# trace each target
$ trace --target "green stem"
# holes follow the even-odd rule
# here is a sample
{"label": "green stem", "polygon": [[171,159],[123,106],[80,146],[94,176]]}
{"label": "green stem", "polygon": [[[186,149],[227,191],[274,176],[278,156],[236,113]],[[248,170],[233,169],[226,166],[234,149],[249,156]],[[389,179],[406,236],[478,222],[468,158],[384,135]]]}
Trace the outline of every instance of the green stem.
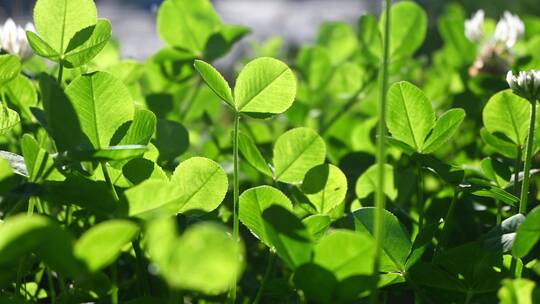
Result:
{"label": "green stem", "polygon": [[115,188],[114,184],[111,179],[108,170],[107,165],[105,161],[102,161],[101,164],[103,174],[106,182],[110,189],[111,194],[112,194],[115,201],[116,202],[118,203],[120,200]]}
{"label": "green stem", "polygon": [[424,211],[424,199],[423,195],[424,187],[424,180],[422,170],[422,168],[420,164],[417,165],[418,173],[417,194],[419,218],[418,221],[419,232],[423,229],[424,219],[425,218]]}
{"label": "green stem", "polygon": [[252,303],[253,304],[258,304],[260,301],[262,297],[264,290],[272,272],[274,266],[275,260],[275,254],[270,250],[269,249],[269,253],[267,266],[260,286],[258,290],[255,298]]}
{"label": "green stem", "polygon": [[64,65],[63,60],[60,60],[59,64],[59,68],[57,82],[58,80],[58,85],[62,86],[63,76]]}
{"label": "green stem", "polygon": [[495,200],[497,210],[496,221],[496,225],[500,225],[502,221],[502,205],[500,200]]}
{"label": "green stem", "polygon": [[454,216],[455,209],[459,194],[459,191],[456,189],[454,189],[454,193],[449,207],[446,215],[443,222],[443,226],[441,230],[440,236],[437,245],[436,251],[438,251],[446,246],[448,241],[451,225],[453,216]]}
{"label": "green stem", "polygon": [[[238,211],[239,189],[239,135],[240,117],[240,113],[235,113],[234,120],[233,147],[233,239],[239,242],[239,224]],[[236,294],[237,290],[236,283],[231,287],[230,294],[230,303],[236,303]]]}
{"label": "green stem", "polygon": [[522,151],[522,147],[520,144],[517,148],[517,155],[515,160],[514,173],[514,193],[517,197],[519,194],[519,174],[521,166]]}
{"label": "green stem", "polygon": [[385,16],[386,15],[384,27],[383,46],[383,56],[381,62],[379,78],[380,87],[379,98],[378,137],[377,140],[377,158],[378,178],[375,204],[376,210],[374,220],[375,256],[373,271],[373,282],[371,299],[371,303],[378,303],[378,284],[380,265],[380,258],[382,251],[382,239],[384,226],[382,225],[383,213],[385,206],[385,196],[384,192],[385,186],[385,179],[384,168],[386,161],[386,148],[385,144],[386,129],[385,125],[386,115],[386,108],[388,84],[388,71],[389,59],[391,15],[390,16],[391,0],[383,0]]}
{"label": "green stem", "polygon": [[525,163],[523,173],[523,180],[520,200],[519,213],[524,214],[527,212],[527,204],[529,185],[529,174],[531,167],[532,159],[532,152],[534,140],[534,134],[536,111],[536,102],[532,103],[531,102],[530,120],[527,141],[526,146]]}
{"label": "green stem", "polygon": [[149,296],[150,294],[150,289],[148,275],[143,257],[143,253],[140,247],[140,243],[139,239],[135,239],[132,243],[134,250],[137,263],[136,267],[137,275],[139,279],[138,282],[141,282],[142,288],[142,292],[143,296]]}
{"label": "green stem", "polygon": [[118,272],[117,265],[115,262],[111,267],[112,286],[111,297],[111,302],[112,304],[116,304],[120,303],[118,301],[119,295],[118,297],[119,292],[118,281]]}
{"label": "green stem", "polygon": [[55,304],[56,302],[56,292],[54,284],[52,277],[50,268],[47,268],[46,270],[47,279],[48,281],[50,304]]}

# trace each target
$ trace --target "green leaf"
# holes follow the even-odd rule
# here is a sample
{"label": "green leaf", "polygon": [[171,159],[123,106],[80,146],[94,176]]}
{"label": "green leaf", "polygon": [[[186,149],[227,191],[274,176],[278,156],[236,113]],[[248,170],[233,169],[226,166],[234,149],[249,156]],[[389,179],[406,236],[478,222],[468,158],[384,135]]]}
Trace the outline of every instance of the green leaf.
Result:
{"label": "green leaf", "polygon": [[70,41],[65,53],[64,60],[65,66],[69,68],[73,68],[81,66],[89,62],[100,53],[110,40],[112,34],[112,30],[110,22],[104,19],[99,19],[96,24],[81,30]]}
{"label": "green leaf", "polygon": [[47,180],[63,180],[64,178],[54,167],[54,161],[50,154],[40,147],[37,141],[29,134],[24,134],[21,140],[21,149],[24,157],[25,171],[26,171],[30,181],[36,181],[40,179]]}
{"label": "green leaf", "polygon": [[[376,18],[373,16],[368,14],[364,14],[359,18],[358,27],[358,34],[359,48],[362,55],[361,59],[366,60],[372,64],[376,64],[382,52],[382,41]],[[364,59],[362,57],[367,57]]]}
{"label": "green leaf", "polygon": [[331,57],[327,48],[320,46],[303,47],[298,54],[296,64],[302,74],[303,78],[307,81],[308,85],[311,90],[316,91],[322,88],[328,84],[328,80],[331,78],[332,66]]}
{"label": "green leaf", "polygon": [[136,109],[134,115],[133,120],[130,124],[127,132],[118,145],[148,145],[152,137],[156,131],[157,125],[157,121],[156,117],[154,113],[148,110],[142,109]]}
{"label": "green leaf", "polygon": [[234,44],[250,33],[250,29],[246,27],[237,25],[223,25],[221,29],[217,32],[210,36],[206,43],[204,56],[205,60],[212,61],[217,59],[225,55],[230,51]]}
{"label": "green leaf", "polygon": [[490,133],[486,128],[481,128],[480,135],[483,141],[497,152],[509,158],[515,159],[517,156],[517,145],[509,140],[502,139],[499,137]]}
{"label": "green leaf", "polygon": [[198,211],[211,212],[219,206],[225,197],[228,187],[228,182],[227,177],[221,166],[212,160],[200,157],[193,157],[181,163],[175,170],[171,178],[171,182],[179,187],[182,194],[179,200],[180,208],[178,212],[183,213],[190,211]]}
{"label": "green leaf", "polygon": [[38,35],[35,33],[27,30],[26,34],[29,44],[35,54],[39,56],[43,57],[56,62],[60,61],[61,56],[58,51],[54,49]]}
{"label": "green leaf", "polygon": [[20,119],[19,114],[15,111],[9,108],[5,105],[4,104],[0,104],[0,135],[3,135],[7,133],[18,124],[20,123]]}
{"label": "green leaf", "polygon": [[540,208],[535,208],[528,214],[524,222],[519,226],[512,250],[512,255],[519,257],[523,257],[528,254],[540,239]]}
{"label": "green leaf", "polygon": [[149,219],[159,217],[166,217],[176,215],[182,207],[182,205],[179,200],[182,195],[181,188],[177,185],[171,183],[167,180],[149,179],[127,190],[125,194],[128,204],[127,216],[144,219]]}
{"label": "green leaf", "polygon": [[1,158],[8,163],[13,174],[14,173],[24,177],[29,177],[29,173],[25,164],[25,158],[19,155],[10,152],[4,151],[0,151],[0,158]]}
{"label": "green leaf", "polygon": [[[293,278],[296,286],[300,288],[305,292],[307,297],[317,303],[351,303],[360,297],[365,296],[373,282],[370,278],[373,268],[375,246],[373,241],[369,235],[347,230],[335,230],[323,237],[314,247],[314,255],[313,262],[302,266],[297,269]],[[381,276],[381,281],[385,280]]]}
{"label": "green leaf", "polygon": [[346,230],[335,230],[322,238],[314,247],[314,256],[313,261],[318,265],[332,272],[336,278],[340,281],[352,276],[359,275],[368,275],[372,274],[375,249],[373,238],[367,234]]}
{"label": "green leaf", "polygon": [[335,68],[331,79],[327,89],[328,93],[337,101],[343,100],[347,100],[356,96],[363,85],[363,80],[366,76],[367,73],[363,70],[359,64],[350,62],[347,62]]}
{"label": "green leaf", "polygon": [[435,124],[435,115],[430,102],[424,93],[417,87],[407,82],[400,82],[395,84],[389,89],[388,96],[388,113],[386,121],[387,126],[393,137],[407,144],[412,147],[417,151],[422,151],[424,147],[424,143],[427,136]]}
{"label": "green leaf", "polygon": [[347,192],[347,179],[343,172],[337,167],[333,165],[324,164],[314,167],[307,172],[302,183],[302,191],[313,205],[318,213],[323,214],[328,214],[338,206],[343,203]]}
{"label": "green leaf", "polygon": [[130,182],[135,185],[137,185],[147,180],[151,179],[155,179],[163,181],[168,181],[168,177],[161,167],[152,161],[147,159],[141,158],[137,158],[131,160],[125,164],[122,168],[122,172],[125,178]]}
{"label": "green leaf", "polygon": [[[79,121],[78,116],[72,103],[58,84],[55,79],[50,76],[42,74],[39,78],[40,90],[43,101],[44,114],[45,121],[39,120],[52,138],[59,152],[71,150],[77,147],[85,149],[91,149],[92,145],[82,131],[82,127]],[[71,130],[68,132],[65,130]]]}
{"label": "green leaf", "polygon": [[186,152],[189,146],[189,134],[186,128],[181,124],[175,121],[160,119],[158,119],[157,123],[155,136],[152,141],[152,142],[159,151],[159,160],[171,162],[176,158]]}
{"label": "green leaf", "polygon": [[[388,258],[383,258],[381,262],[381,270],[392,271],[401,271],[405,270],[405,265],[408,257],[412,249],[412,244],[408,235],[405,231],[396,217],[388,211],[384,210],[382,219],[384,228],[382,239],[382,248]],[[356,209],[353,213],[356,230],[369,233],[373,236],[374,232],[374,224],[375,208],[371,207]]]}
{"label": "green leaf", "polygon": [[326,232],[330,226],[332,222],[330,216],[316,214],[318,215],[312,215],[301,220],[304,225],[305,225],[313,239],[313,240],[318,241]]}
{"label": "green leaf", "polygon": [[238,112],[258,114],[279,114],[284,112],[292,105],[296,95],[296,77],[290,68],[284,63],[276,59],[266,57],[262,57],[254,60],[247,64],[238,76],[234,90],[235,107]]}
{"label": "green leaf", "polygon": [[81,162],[82,161],[119,161],[132,159],[138,157],[142,155],[147,151],[147,147],[142,145],[120,145],[118,146],[112,146],[106,147],[99,149],[94,150],[90,149],[78,150],[73,150],[66,153],[68,159]]}
{"label": "green leaf", "polygon": [[265,210],[274,205],[278,205],[292,212],[292,204],[288,197],[286,196],[279,190],[269,186],[259,186],[261,187],[252,188],[243,192],[239,199],[239,219],[251,232],[267,246],[272,247],[272,245],[266,231],[266,224],[263,219],[262,215]]}
{"label": "green leaf", "polygon": [[28,120],[33,120],[33,117],[29,107],[35,107],[38,103],[38,96],[36,88],[31,80],[26,77],[22,75],[19,75],[11,81],[5,85],[5,92],[10,102],[16,106],[19,110],[21,116]]}
{"label": "green leaf", "polygon": [[484,238],[483,243],[485,248],[496,251],[505,253],[511,250],[516,237],[516,232],[525,219],[525,217],[521,214],[516,214],[504,220],[501,224],[496,226],[489,231]]}
{"label": "green leaf", "polygon": [[161,39],[171,46],[190,51],[193,55],[198,56],[202,55],[205,49],[208,40],[222,25],[220,19],[214,10],[209,0],[166,0],[161,6],[158,12],[157,19],[157,28]]}
{"label": "green leaf", "polygon": [[434,152],[444,145],[455,133],[459,128],[465,117],[465,111],[461,109],[451,109],[439,117],[431,133],[424,144],[423,153],[430,153]]}
{"label": "green leaf", "polygon": [[526,100],[512,93],[511,89],[506,91],[500,92],[491,97],[485,106],[482,114],[484,126],[490,133],[495,134],[499,133],[504,135],[508,138],[515,144],[519,146],[523,146],[526,138],[530,117],[530,103]]}
{"label": "green leaf", "polygon": [[[370,194],[375,193],[378,183],[378,170],[377,165],[372,165],[360,176],[356,183],[356,187],[355,188],[357,197],[361,200],[367,198]],[[383,191],[387,197],[392,200],[396,199],[398,194],[397,189],[394,183],[394,171],[392,166],[388,164],[384,164],[385,178],[385,188]]]}
{"label": "green leaf", "polygon": [[94,226],[84,233],[76,243],[74,249],[75,256],[84,262],[90,272],[95,272],[100,270],[114,262],[118,257],[122,251],[123,247],[136,237],[139,229],[136,224],[126,220],[112,220],[103,222]]}
{"label": "green leaf", "polygon": [[244,266],[244,249],[242,243],[232,239],[229,233],[222,226],[207,222],[197,224],[188,228],[181,237],[177,237],[175,232],[176,228],[172,219],[164,219],[150,223],[146,236],[148,251],[150,258],[156,265],[159,273],[173,289],[191,290],[213,295],[227,291],[241,276]]}
{"label": "green leaf", "polygon": [[101,149],[109,146],[114,135],[121,126],[133,119],[134,113],[134,105],[129,92],[123,83],[107,73],[103,72],[95,72],[97,73],[83,75],[75,79],[66,89],[66,93],[69,97],[73,105],[74,110],[80,123],[80,128],[88,138],[94,148]]}
{"label": "green leaf", "polygon": [[527,279],[520,278],[515,280],[506,279],[502,282],[502,286],[499,290],[497,294],[501,304],[532,304],[540,302],[540,288],[538,288],[535,282]]}
{"label": "green leaf", "polygon": [[265,222],[266,233],[270,242],[275,248],[277,253],[286,264],[293,269],[311,260],[312,246],[311,236],[309,232],[301,221],[291,212],[279,205],[274,204],[263,211],[263,218]]}
{"label": "green leaf", "polygon": [[293,184],[299,183],[303,180],[306,173],[312,168],[324,162],[326,155],[326,146],[324,141],[316,132],[311,129],[302,127],[293,129],[285,133],[278,138],[275,144],[273,153],[274,175],[276,180]]}
{"label": "green leaf", "polygon": [[272,176],[272,172],[269,167],[267,162],[264,158],[254,142],[247,134],[243,132],[239,132],[239,149],[242,155],[251,166],[258,170],[262,173],[268,176]]}
{"label": "green leaf", "polygon": [[232,95],[232,91],[226,80],[223,77],[214,67],[209,64],[205,62],[200,60],[196,60],[194,65],[197,70],[203,79],[207,84],[214,92],[221,99],[234,108],[234,100]]}
{"label": "green leaf", "polygon": [[0,85],[4,85],[16,77],[20,73],[21,69],[21,65],[20,61],[17,56],[7,54],[5,55],[0,55]]}
{"label": "green leaf", "polygon": [[42,39],[58,54],[63,55],[68,47],[70,40],[74,37],[76,33],[97,23],[97,11],[93,0],[65,0],[61,1],[55,0],[38,0],[34,9],[34,21],[37,31]]}
{"label": "green leaf", "polygon": [[351,57],[357,49],[358,45],[358,41],[355,33],[351,26],[344,22],[325,22],[320,28],[320,30],[317,36],[317,44],[326,47],[331,55],[332,64],[336,66],[342,63]]}
{"label": "green leaf", "polygon": [[52,268],[65,274],[75,276],[84,274],[84,267],[74,258],[72,250],[72,240],[70,234],[54,222],[45,216],[20,214],[9,218],[0,225],[0,265],[8,265],[11,263],[18,263],[20,257],[32,252],[41,258]]}
{"label": "green leaf", "polygon": [[[427,14],[419,5],[411,1],[403,1],[392,5],[390,14],[393,21],[390,34],[390,57],[395,59],[407,56],[411,56],[422,44],[425,38],[427,30]],[[382,33],[383,31],[385,20],[384,15],[380,22],[380,27]]]}

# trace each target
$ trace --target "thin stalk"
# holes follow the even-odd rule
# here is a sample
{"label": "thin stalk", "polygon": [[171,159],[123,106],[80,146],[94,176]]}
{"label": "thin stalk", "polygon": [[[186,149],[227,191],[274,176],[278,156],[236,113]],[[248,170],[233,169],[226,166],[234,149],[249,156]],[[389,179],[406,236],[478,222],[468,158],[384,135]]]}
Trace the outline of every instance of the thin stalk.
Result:
{"label": "thin stalk", "polygon": [[519,192],[519,174],[521,166],[522,151],[523,147],[521,145],[517,147],[517,155],[515,160],[514,171],[514,193],[516,196],[520,195]]}
{"label": "thin stalk", "polygon": [[262,297],[264,290],[272,272],[274,266],[276,255],[270,250],[269,249],[269,253],[267,266],[260,286],[258,290],[255,298],[252,303],[253,304],[258,304],[260,301]]}
{"label": "thin stalk", "polygon": [[34,212],[35,206],[35,202],[31,197],[28,202],[27,216],[28,215],[32,215]]}
{"label": "thin stalk", "polygon": [[102,160],[101,165],[103,174],[106,182],[110,189],[111,194],[112,194],[115,201],[116,202],[118,203],[120,200],[115,188],[114,184],[111,179],[108,171],[106,162]]}
{"label": "thin stalk", "polygon": [[377,184],[375,205],[376,209],[374,220],[375,256],[373,271],[373,281],[371,303],[378,303],[378,284],[380,265],[380,258],[382,251],[382,237],[384,228],[382,224],[383,212],[385,208],[385,195],[383,189],[385,189],[385,181],[384,166],[386,162],[386,148],[385,143],[386,129],[385,125],[386,115],[386,108],[388,84],[388,74],[389,56],[390,40],[389,40],[391,21],[391,16],[390,12],[391,4],[391,0],[383,0],[385,16],[383,47],[383,58],[382,56],[379,78],[380,87],[379,98],[379,107],[377,149],[377,158],[378,180]]}
{"label": "thin stalk", "polygon": [[450,225],[452,221],[451,219],[453,218],[459,194],[459,193],[458,189],[454,189],[454,194],[446,215],[443,222],[443,227],[441,228],[441,232],[439,240],[437,244],[437,250],[435,251],[438,251],[446,246],[448,241],[451,225]]}
{"label": "thin stalk", "polygon": [[47,268],[46,273],[48,282],[49,292],[50,303],[53,304],[57,303],[56,302],[56,292],[54,284],[52,277],[50,268]]}
{"label": "thin stalk", "polygon": [[60,60],[59,64],[59,68],[57,82],[58,80],[58,85],[62,86],[63,76],[64,65],[63,60]]}
{"label": "thin stalk", "polygon": [[418,173],[417,194],[419,218],[418,221],[419,232],[423,229],[424,219],[425,218],[424,211],[424,199],[423,195],[424,187],[424,179],[421,165],[419,164],[417,165]]}
{"label": "thin stalk", "polygon": [[119,292],[118,281],[118,272],[117,265],[115,262],[111,267],[112,286],[111,297],[111,302],[112,304],[116,304],[120,303],[118,301],[119,295],[118,297]]}
{"label": "thin stalk", "polygon": [[502,222],[502,204],[500,200],[495,200],[497,210],[496,221],[496,225],[500,225]]}
{"label": "thin stalk", "polygon": [[146,270],[145,269],[145,263],[143,257],[143,253],[140,247],[140,243],[139,239],[137,239],[132,242],[132,245],[134,249],[137,265],[136,264],[137,277],[140,279],[137,281],[141,282],[142,291],[142,295],[145,296],[149,296],[150,294],[150,289],[148,275]]}
{"label": "thin stalk", "polygon": [[171,304],[184,304],[184,299],[183,292],[181,291],[171,291],[169,297],[168,303]]}
{"label": "thin stalk", "polygon": [[[239,240],[239,223],[238,212],[239,190],[239,137],[240,115],[239,113],[235,113],[234,120],[233,147],[233,239],[237,241]],[[236,303],[236,298],[237,288],[236,283],[231,287],[229,298],[231,303]]]}
{"label": "thin stalk", "polygon": [[524,214],[527,212],[527,205],[529,185],[529,175],[531,167],[532,159],[532,151],[534,139],[534,133],[536,114],[536,102],[532,103],[531,102],[530,120],[527,141],[526,146],[525,163],[523,173],[523,181],[521,191],[520,203],[519,208],[519,213]]}

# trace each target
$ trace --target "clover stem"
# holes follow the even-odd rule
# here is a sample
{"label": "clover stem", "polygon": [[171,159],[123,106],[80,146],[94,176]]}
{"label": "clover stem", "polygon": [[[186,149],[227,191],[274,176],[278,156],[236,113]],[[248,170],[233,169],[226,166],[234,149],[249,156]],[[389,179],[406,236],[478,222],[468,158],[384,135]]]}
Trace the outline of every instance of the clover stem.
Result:
{"label": "clover stem", "polygon": [[107,165],[105,161],[102,161],[101,164],[103,174],[106,182],[110,189],[111,194],[112,194],[115,201],[117,204],[119,201],[119,197],[117,193],[113,183],[110,177],[107,167]]}
{"label": "clover stem", "polygon": [[523,181],[521,191],[519,210],[519,213],[524,214],[527,212],[527,204],[529,185],[529,174],[531,166],[532,160],[532,152],[534,141],[534,134],[536,111],[536,101],[531,104],[530,118],[529,127],[526,146],[525,163],[523,173]]}
{"label": "clover stem", "polygon": [[149,278],[146,269],[145,271],[146,266],[143,258],[144,255],[140,246],[140,242],[139,237],[132,242],[132,246],[134,250],[136,259],[136,265],[137,277],[141,279],[139,281],[141,286],[143,296],[149,296],[150,294]]}
{"label": "clover stem", "polygon": [[389,47],[390,40],[389,40],[391,21],[391,16],[390,12],[391,4],[391,0],[383,0],[385,14],[383,48],[383,53],[379,75],[379,83],[380,85],[379,100],[378,135],[377,140],[377,168],[378,173],[375,203],[376,210],[374,218],[375,257],[373,267],[373,282],[371,299],[371,303],[378,303],[378,284],[382,243],[383,231],[384,228],[382,224],[383,214],[385,207],[385,196],[384,191],[385,179],[384,168],[386,161],[386,148],[385,144],[386,129],[385,125],[386,115],[386,108],[388,84]]}
{"label": "clover stem", "polygon": [[[239,221],[238,212],[239,190],[239,133],[240,117],[240,113],[236,112],[234,114],[233,148],[233,238],[235,241],[239,241]],[[230,302],[235,304],[236,300],[236,282],[232,287],[230,291]]]}
{"label": "clover stem", "polygon": [[260,286],[258,290],[255,298],[252,303],[253,304],[257,304],[259,303],[267,283],[269,279],[273,269],[276,258],[276,256],[270,249],[269,251],[268,260],[266,269],[262,280]]}
{"label": "clover stem", "polygon": [[47,267],[46,272],[49,290],[49,294],[50,302],[51,304],[55,304],[56,302],[56,293],[54,284],[53,279],[51,273],[51,269]]}
{"label": "clover stem", "polygon": [[63,76],[64,65],[63,60],[60,60],[59,64],[59,68],[57,82],[58,80],[58,85],[62,86]]}
{"label": "clover stem", "polygon": [[425,218],[424,211],[424,199],[423,195],[424,185],[424,179],[422,171],[422,168],[420,164],[417,165],[418,173],[417,194],[419,218],[418,221],[419,232],[423,229],[424,219]]}
{"label": "clover stem", "polygon": [[520,144],[517,148],[517,150],[514,168],[514,193],[516,196],[519,195],[519,174],[521,165],[522,151],[523,148]]}
{"label": "clover stem", "polygon": [[447,244],[451,227],[452,219],[454,215],[456,204],[458,199],[459,193],[458,189],[454,189],[452,200],[449,207],[446,215],[443,221],[443,226],[441,230],[440,236],[437,244],[436,251],[438,251],[442,248],[443,249]]}
{"label": "clover stem", "polygon": [[118,281],[118,267],[116,263],[113,263],[111,266],[112,287],[111,290],[111,303],[114,304],[119,304],[118,300],[119,296],[118,297],[119,292]]}

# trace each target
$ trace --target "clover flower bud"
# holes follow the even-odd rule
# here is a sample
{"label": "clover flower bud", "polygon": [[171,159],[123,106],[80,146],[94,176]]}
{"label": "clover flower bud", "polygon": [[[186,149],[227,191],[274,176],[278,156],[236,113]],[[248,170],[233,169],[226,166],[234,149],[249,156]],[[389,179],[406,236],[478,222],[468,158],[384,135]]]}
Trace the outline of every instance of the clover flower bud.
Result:
{"label": "clover flower bud", "polygon": [[514,46],[519,38],[524,34],[525,28],[524,24],[518,16],[506,11],[503,16],[499,21],[496,26],[494,37],[495,41],[504,44],[508,49]]}
{"label": "clover flower bud", "polygon": [[540,100],[540,70],[533,70],[526,72],[522,71],[515,75],[510,70],[507,74],[506,79],[510,87],[514,93],[532,102]]}
{"label": "clover flower bud", "polygon": [[26,31],[36,32],[34,27],[30,22],[23,28],[17,25],[10,17],[4,24],[3,26],[0,26],[0,48],[9,53],[18,56],[22,59],[27,59],[33,54],[28,43],[26,35]]}
{"label": "clover flower bud", "polygon": [[485,12],[482,10],[478,10],[473,16],[472,18],[465,21],[465,34],[468,39],[472,42],[478,43],[484,38],[483,25],[485,16]]}

